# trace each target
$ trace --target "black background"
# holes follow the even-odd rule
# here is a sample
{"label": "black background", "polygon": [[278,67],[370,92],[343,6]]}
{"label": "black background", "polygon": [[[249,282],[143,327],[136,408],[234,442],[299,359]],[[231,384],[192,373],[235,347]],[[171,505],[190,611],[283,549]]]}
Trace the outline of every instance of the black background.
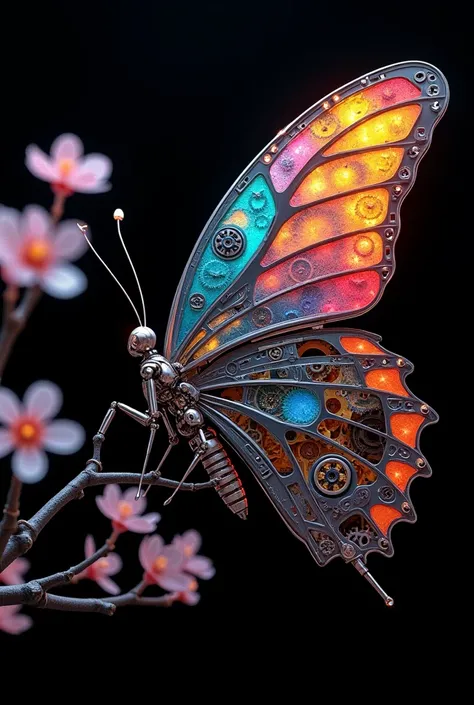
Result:
{"label": "black background", "polygon": [[[353,4],[302,2],[185,3],[95,1],[91,3],[50,2],[10,6],[3,18],[0,155],[0,202],[19,209],[28,203],[51,204],[50,187],[29,174],[23,164],[25,147],[33,141],[46,151],[58,133],[73,131],[83,139],[86,152],[102,152],[113,159],[112,192],[102,195],[74,195],[67,203],[66,216],[88,221],[96,247],[134,293],[132,280],[117,239],[112,213],[117,206],[125,209],[124,233],[144,287],[150,319],[161,345],[174,292],[194,243],[208,217],[236,177],[276,132],[318,99],[358,76],[399,60],[420,59],[437,65],[447,77],[453,95],[446,115],[436,129],[432,146],[421,164],[417,183],[402,207],[403,231],[397,246],[397,271],[380,304],[352,325],[382,334],[384,346],[412,360],[416,369],[409,381],[412,390],[440,413],[440,424],[425,431],[421,445],[434,470],[433,479],[416,481],[411,492],[419,519],[416,525],[401,524],[394,530],[395,557],[371,556],[369,568],[397,603],[391,612],[355,571],[338,560],[321,571],[313,562],[305,547],[291,536],[246,469],[238,464],[249,498],[249,520],[244,523],[229,513],[213,491],[192,495],[182,493],[163,514],[159,530],[168,541],[177,532],[194,526],[203,536],[203,553],[213,558],[217,571],[214,580],[202,584],[202,602],[194,609],[180,605],[168,610],[125,609],[112,618],[30,610],[36,626],[18,639],[0,634],[1,647],[23,644],[26,653],[64,649],[65,655],[82,646],[112,655],[118,644],[139,664],[144,651],[160,662],[196,660],[231,669],[223,655],[231,644],[244,641],[280,657],[304,643],[313,644],[334,634],[340,641],[339,657],[356,668],[376,657],[379,643],[399,643],[413,651],[457,621],[463,605],[455,599],[456,568],[444,572],[453,530],[443,514],[452,470],[448,461],[449,409],[443,398],[449,372],[437,355],[449,346],[444,328],[449,304],[459,296],[452,253],[455,240],[464,234],[454,222],[459,216],[459,184],[452,174],[462,169],[455,139],[465,118],[463,54],[467,42],[453,4]],[[15,349],[3,382],[21,395],[34,379],[52,379],[65,390],[63,417],[79,420],[92,438],[112,398],[143,407],[137,363],[126,352],[127,336],[135,324],[127,302],[93,256],[89,253],[79,263],[90,281],[86,294],[67,302],[45,297]],[[92,489],[83,500],[72,504],[47,527],[31,555],[31,578],[48,574],[81,560],[85,533],[93,532],[97,542],[106,537],[109,523],[95,508]],[[102,455],[107,469],[136,471],[141,465],[147,433],[125,419],[118,419],[109,433]],[[47,479],[24,490],[21,516],[28,517],[81,469],[92,450],[89,441],[77,455],[62,459],[51,455]],[[138,535],[125,534],[117,547],[126,564],[117,581],[126,589],[139,581]],[[183,443],[166,465],[168,476],[179,478],[190,456]],[[150,491],[149,509],[161,511],[165,490]],[[84,583],[73,590],[82,596],[102,594],[94,585]],[[9,459],[1,461],[1,492],[7,492]],[[164,431],[155,451],[157,458],[166,446]],[[198,470],[193,480],[205,480],[204,471]]]}

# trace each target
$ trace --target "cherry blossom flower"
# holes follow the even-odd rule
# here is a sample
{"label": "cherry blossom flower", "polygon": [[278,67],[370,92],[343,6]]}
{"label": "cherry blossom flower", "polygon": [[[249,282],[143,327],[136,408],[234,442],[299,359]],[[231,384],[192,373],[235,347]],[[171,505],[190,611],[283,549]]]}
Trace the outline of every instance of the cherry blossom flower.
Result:
{"label": "cherry blossom flower", "polygon": [[0,386],[0,422],[6,426],[0,428],[0,459],[13,451],[12,464],[13,473],[22,481],[28,483],[38,482],[46,475],[48,468],[48,459],[44,450],[61,455],[73,454],[83,445],[85,436],[83,428],[78,423],[68,420],[52,420],[62,405],[62,393],[58,386],[49,381],[37,381],[26,390],[22,404],[13,391]]}
{"label": "cherry blossom flower", "polygon": [[181,592],[191,589],[195,581],[188,575],[183,572],[182,568],[184,560],[184,556],[182,551],[179,547],[171,545],[166,546],[162,538],[158,535],[154,535],[143,538],[139,548],[139,557],[141,564],[144,569],[144,581],[149,584],[156,584],[165,590]]}
{"label": "cherry blossom flower", "polygon": [[139,533],[150,533],[154,531],[161,517],[158,513],[150,513],[143,516],[139,516],[146,508],[147,501],[143,496],[135,501],[136,489],[132,488],[127,489],[122,495],[119,485],[107,485],[102,496],[96,497],[96,502],[99,509],[106,517],[112,520],[112,525],[115,531],[122,533],[128,531]]}
{"label": "cherry blossom flower", "polygon": [[[109,576],[117,574],[122,569],[122,561],[119,555],[115,553],[109,553],[108,555],[100,558],[94,563],[76,576],[74,582],[84,579],[89,579],[96,582],[105,592],[115,595],[120,593],[120,588]],[[92,536],[88,535],[85,540],[85,558],[89,558],[95,553],[96,549],[95,543]]]}
{"label": "cherry blossom flower", "polygon": [[88,246],[75,221],[64,221],[55,228],[48,212],[40,206],[30,205],[25,208],[22,214],[15,210],[4,207],[0,207],[0,261],[3,279],[6,283],[22,287],[28,287],[36,283],[49,295],[59,298],[71,298],[83,292],[87,286],[87,280],[81,269],[69,263],[84,254]]}
{"label": "cherry blossom flower", "polygon": [[181,536],[176,536],[173,541],[172,545],[176,546],[183,552],[184,558],[183,569],[184,571],[202,579],[209,579],[214,576],[215,570],[210,559],[203,556],[198,556],[197,553],[201,545],[201,537],[197,531],[193,530],[189,530]]}
{"label": "cherry blossom flower", "polygon": [[111,187],[107,181],[112,171],[112,161],[103,154],[91,154],[83,156],[84,148],[81,140],[75,134],[62,134],[53,142],[49,156],[35,145],[29,145],[26,150],[26,166],[32,174],[42,180],[50,183],[54,192],[66,196],[71,196],[74,192],[93,193],[107,192]]}
{"label": "cherry blossom flower", "polygon": [[30,568],[30,564],[27,559],[20,557],[16,559],[6,568],[0,573],[0,583],[2,582],[7,585],[17,585],[25,582],[24,575]]}
{"label": "cherry blossom flower", "polygon": [[15,635],[22,633],[27,630],[32,626],[33,622],[31,618],[24,614],[17,614],[21,608],[21,605],[10,605],[8,606],[0,607],[0,631],[2,631]]}
{"label": "cherry blossom flower", "polygon": [[181,602],[190,606],[194,606],[198,603],[200,599],[200,595],[197,591],[198,587],[198,582],[194,579],[192,579],[189,584],[187,590],[176,593],[173,596],[173,600]]}

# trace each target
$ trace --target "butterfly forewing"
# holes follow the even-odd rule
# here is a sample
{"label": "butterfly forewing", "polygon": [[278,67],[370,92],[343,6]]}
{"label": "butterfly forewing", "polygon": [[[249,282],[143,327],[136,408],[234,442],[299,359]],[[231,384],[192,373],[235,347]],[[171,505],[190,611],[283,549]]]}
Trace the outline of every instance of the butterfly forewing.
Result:
{"label": "butterfly forewing", "polygon": [[394,245],[400,226],[400,205],[414,181],[418,163],[428,147],[434,127],[447,106],[448,86],[439,70],[421,62],[408,62],[383,69],[354,81],[318,103],[279,134],[250,165],[221,202],[202,233],[186,269],[174,302],[167,333],[166,354],[191,368],[249,339],[273,334],[283,328],[294,329],[361,314],[378,301],[394,269]]}
{"label": "butterfly forewing", "polygon": [[223,355],[191,379],[200,390],[200,403],[207,416],[250,467],[286,523],[307,546],[320,565],[339,555],[348,561],[376,550],[390,556],[393,551],[390,533],[396,522],[416,520],[409,494],[409,485],[414,477],[430,475],[430,469],[419,448],[419,434],[425,426],[438,420],[435,412],[409,392],[405,379],[413,367],[407,361],[385,350],[377,336],[348,329],[315,332],[244,345],[239,351]]}

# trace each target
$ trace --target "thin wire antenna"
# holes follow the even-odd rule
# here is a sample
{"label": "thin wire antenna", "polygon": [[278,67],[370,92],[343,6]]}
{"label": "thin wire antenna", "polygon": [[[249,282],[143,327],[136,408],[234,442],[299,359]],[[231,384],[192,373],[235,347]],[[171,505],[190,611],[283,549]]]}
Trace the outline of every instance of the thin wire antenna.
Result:
{"label": "thin wire antenna", "polygon": [[117,227],[119,238],[133,272],[137,285],[139,292],[142,305],[143,313],[143,325],[146,326],[146,311],[143,293],[138,276],[130,256],[123,239],[120,226],[120,222],[124,219],[124,213],[122,209],[116,209],[114,212],[114,218],[117,222]]}
{"label": "thin wire antenna", "polygon": [[114,274],[95,249],[87,236],[87,224],[81,225],[78,223],[76,224],[82,233],[90,248],[121,289],[131,305],[137,317],[139,325],[142,326],[141,318],[133,302],[128,294],[120,282]]}

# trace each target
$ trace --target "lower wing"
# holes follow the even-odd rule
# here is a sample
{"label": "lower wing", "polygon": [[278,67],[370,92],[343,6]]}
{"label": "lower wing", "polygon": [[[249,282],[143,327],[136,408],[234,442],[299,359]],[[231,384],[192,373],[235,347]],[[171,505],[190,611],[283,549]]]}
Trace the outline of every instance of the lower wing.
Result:
{"label": "lower wing", "polygon": [[436,413],[408,391],[405,380],[413,368],[408,361],[384,349],[377,335],[350,329],[331,329],[290,335],[247,345],[221,356],[191,379],[200,392],[200,404],[207,416],[251,469],[282,518],[297,537],[305,543],[318,564],[322,566],[338,556],[347,561],[365,561],[369,553],[378,552],[388,556],[393,554],[391,531],[399,521],[416,522],[416,515],[410,500],[409,487],[414,477],[431,475],[431,469],[419,449],[420,432],[425,426],[437,421]]}

